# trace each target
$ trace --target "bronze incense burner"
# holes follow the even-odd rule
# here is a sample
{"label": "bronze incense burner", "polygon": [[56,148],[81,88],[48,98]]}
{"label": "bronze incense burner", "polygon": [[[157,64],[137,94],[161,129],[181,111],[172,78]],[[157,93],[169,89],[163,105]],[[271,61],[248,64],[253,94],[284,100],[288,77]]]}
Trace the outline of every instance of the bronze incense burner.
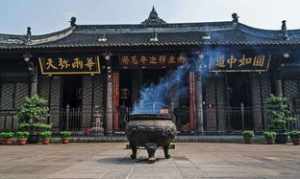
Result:
{"label": "bronze incense burner", "polygon": [[134,114],[129,116],[129,120],[126,131],[128,140],[129,140],[129,144],[132,150],[131,158],[136,160],[137,154],[137,147],[143,147],[147,150],[149,158],[148,157],[149,161],[155,161],[155,152],[158,147],[162,147],[164,151],[165,158],[170,158],[169,151],[169,146],[171,142],[175,139],[176,131],[176,127],[172,119],[172,115],[168,114]]}

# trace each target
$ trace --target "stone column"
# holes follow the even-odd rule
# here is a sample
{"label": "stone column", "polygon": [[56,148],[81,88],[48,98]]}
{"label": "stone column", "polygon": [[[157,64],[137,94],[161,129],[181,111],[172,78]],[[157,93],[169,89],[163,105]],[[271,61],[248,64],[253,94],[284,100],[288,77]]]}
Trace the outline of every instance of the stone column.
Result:
{"label": "stone column", "polygon": [[26,63],[28,72],[30,76],[30,96],[37,95],[38,93],[38,71],[37,64],[36,64],[32,61],[32,57],[31,54],[24,54],[23,56],[25,63]]}
{"label": "stone column", "polygon": [[200,72],[197,73],[196,89],[196,93],[197,97],[196,96],[197,104],[197,128],[198,132],[202,132],[204,131],[203,122],[203,98],[202,93],[203,95],[202,90],[202,77]]}
{"label": "stone column", "polygon": [[37,68],[36,66],[31,75],[31,86],[30,95],[33,96],[38,94],[38,75]]}
{"label": "stone column", "polygon": [[283,95],[282,80],[277,80],[279,79],[275,80],[275,86],[276,92],[276,96],[283,96]]}
{"label": "stone column", "polygon": [[259,74],[252,74],[251,77],[251,83],[252,101],[253,120],[254,128],[256,130],[261,130],[263,129],[263,125],[262,106],[262,85],[261,75]]}
{"label": "stone column", "polygon": [[195,76],[195,72],[190,72],[189,75],[189,120],[190,126],[189,126],[191,130],[195,130],[196,128],[196,116],[197,118],[196,109],[196,96],[195,92],[196,92]]}
{"label": "stone column", "polygon": [[215,131],[217,128],[217,118],[216,101],[217,96],[216,98],[215,88],[216,88],[215,84],[215,80],[217,80],[212,76],[214,75],[210,75],[208,81],[206,85],[206,94],[205,98],[206,104],[206,122],[207,130],[210,131]]}
{"label": "stone column", "polygon": [[113,125],[113,90],[112,77],[111,66],[108,66],[107,79],[107,84],[106,101],[106,125],[105,129],[106,133],[112,133]]}

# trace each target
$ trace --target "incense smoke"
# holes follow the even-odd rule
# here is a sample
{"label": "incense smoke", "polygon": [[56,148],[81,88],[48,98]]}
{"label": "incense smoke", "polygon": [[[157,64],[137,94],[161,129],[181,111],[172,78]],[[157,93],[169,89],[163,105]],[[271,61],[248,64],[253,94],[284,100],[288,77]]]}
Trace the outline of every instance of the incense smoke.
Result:
{"label": "incense smoke", "polygon": [[[207,76],[208,72],[207,68],[203,70],[203,66],[208,67],[207,60],[215,60],[217,56],[223,55],[225,53],[224,49],[218,49],[208,49],[202,50],[202,56],[196,53],[188,57],[185,64],[179,66],[173,71],[164,76],[159,82],[158,84],[152,84],[141,89],[140,94],[139,100],[135,103],[133,107],[132,114],[141,114],[145,113],[150,114],[155,114],[159,113],[161,108],[166,107],[170,105],[171,99],[177,96],[183,96],[187,95],[187,87],[185,84],[186,76],[189,72],[194,71],[201,74],[203,76]],[[175,94],[171,94],[172,91],[175,91]]]}

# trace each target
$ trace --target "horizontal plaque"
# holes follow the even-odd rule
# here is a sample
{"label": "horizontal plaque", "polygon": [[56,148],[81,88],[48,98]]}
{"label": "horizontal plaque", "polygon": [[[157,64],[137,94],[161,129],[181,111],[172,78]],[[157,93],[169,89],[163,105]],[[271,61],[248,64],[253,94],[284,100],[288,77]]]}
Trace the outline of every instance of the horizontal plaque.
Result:
{"label": "horizontal plaque", "polygon": [[271,58],[271,56],[262,55],[248,56],[244,55],[240,56],[236,56],[232,55],[227,57],[225,56],[219,56],[209,60],[209,68],[211,72],[261,72],[268,71]]}
{"label": "horizontal plaque", "polygon": [[119,57],[119,65],[122,66],[132,67],[143,66],[163,66],[180,65],[185,63],[186,59],[187,58],[183,55],[125,55]]}
{"label": "horizontal plaque", "polygon": [[100,74],[100,63],[99,56],[94,56],[90,57],[71,57],[73,58],[58,57],[54,58],[50,57],[46,57],[48,58],[43,57],[39,58],[39,62],[41,73],[44,75],[70,75],[87,74],[92,75],[96,74]]}

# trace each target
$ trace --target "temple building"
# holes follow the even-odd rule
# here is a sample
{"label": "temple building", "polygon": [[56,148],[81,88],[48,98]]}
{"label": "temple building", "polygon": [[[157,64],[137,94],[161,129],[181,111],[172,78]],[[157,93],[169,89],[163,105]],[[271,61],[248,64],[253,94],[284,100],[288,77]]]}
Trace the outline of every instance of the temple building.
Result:
{"label": "temple building", "polygon": [[146,86],[158,84],[165,77],[186,63],[190,63],[192,67],[183,77],[180,88],[184,92],[178,95],[176,90],[171,91],[167,109],[176,116],[176,124],[179,131],[212,131],[225,132],[240,131],[245,129],[264,130],[268,125],[268,119],[265,107],[266,99],[272,94],[287,97],[292,111],[296,114],[300,109],[300,50],[300,30],[288,30],[286,21],[282,21],[280,30],[265,30],[256,28],[240,23],[238,15],[234,13],[231,21],[217,22],[185,23],[169,23],[160,18],[154,7],[147,18],[139,24],[105,25],[83,25],[77,24],[76,17],[71,17],[70,26],[60,31],[42,35],[33,35],[29,26],[25,35],[0,34],[0,129],[15,129],[18,124],[15,114],[18,108],[27,96],[38,95],[48,100],[50,116],[47,122],[52,123],[54,128],[61,130],[81,131],[85,129],[94,127],[97,123],[95,116],[100,117],[104,130],[109,133],[123,131],[129,114],[141,96],[141,92]]}

